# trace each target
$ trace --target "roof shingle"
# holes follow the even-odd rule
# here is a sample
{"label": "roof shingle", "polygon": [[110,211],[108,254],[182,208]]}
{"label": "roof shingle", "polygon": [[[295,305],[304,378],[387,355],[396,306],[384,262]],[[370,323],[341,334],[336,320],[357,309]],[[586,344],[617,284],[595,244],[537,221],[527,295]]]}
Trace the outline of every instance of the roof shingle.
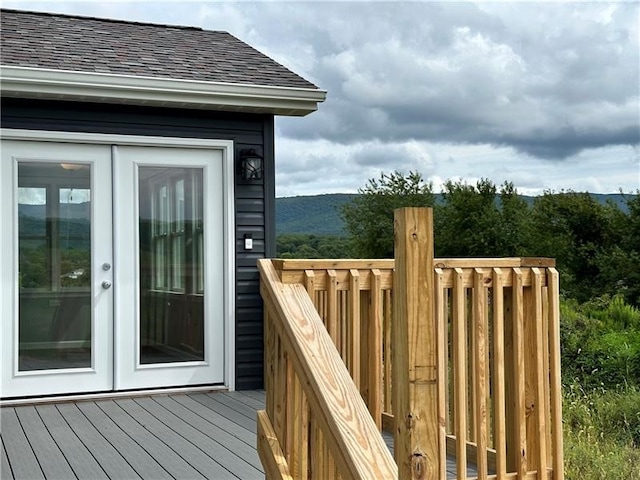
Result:
{"label": "roof shingle", "polygon": [[140,23],[96,18],[2,9],[0,17],[1,27],[0,61],[3,65],[83,72],[117,74],[146,77],[253,85],[317,89],[316,86],[227,32],[203,30],[199,28]]}

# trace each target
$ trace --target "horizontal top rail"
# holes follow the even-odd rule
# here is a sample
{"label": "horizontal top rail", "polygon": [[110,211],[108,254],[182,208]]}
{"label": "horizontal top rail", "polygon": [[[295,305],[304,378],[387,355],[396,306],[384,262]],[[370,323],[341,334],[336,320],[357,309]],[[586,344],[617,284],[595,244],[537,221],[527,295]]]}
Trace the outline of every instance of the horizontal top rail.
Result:
{"label": "horizontal top rail", "polygon": [[[350,281],[351,271],[356,270],[359,275],[359,290],[370,290],[373,274],[373,270],[377,270],[379,288],[386,290],[393,289],[393,273],[396,263],[391,259],[367,259],[363,260],[345,259],[312,260],[302,259],[277,259],[272,261],[273,266],[279,273],[280,281],[286,284],[301,284],[308,285],[310,280],[313,280],[313,290],[326,290],[330,283],[335,282],[336,290],[351,290]],[[512,277],[507,270],[518,269],[522,276],[523,286],[530,286],[533,280],[531,270],[535,268],[555,268],[555,259],[532,257],[513,257],[509,258],[434,258],[434,270],[443,272],[443,287],[452,288],[456,269],[461,269],[464,287],[472,288],[476,272],[482,271],[484,286],[489,287],[493,286],[493,269],[504,269],[503,287],[512,287]],[[541,280],[546,287],[546,278]]]}
{"label": "horizontal top rail", "polygon": [[[395,259],[273,259],[273,264],[276,269],[281,271],[292,270],[315,270],[338,269],[393,269],[395,265]],[[439,268],[489,268],[548,267],[556,267],[556,262],[555,258],[535,257],[480,258],[434,258],[434,267]]]}

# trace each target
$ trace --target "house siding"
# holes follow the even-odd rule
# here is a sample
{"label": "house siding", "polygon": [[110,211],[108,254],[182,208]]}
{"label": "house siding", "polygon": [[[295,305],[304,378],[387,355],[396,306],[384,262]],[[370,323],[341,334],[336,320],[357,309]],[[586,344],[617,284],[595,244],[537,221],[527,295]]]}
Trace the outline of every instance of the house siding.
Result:
{"label": "house siding", "polygon": [[[244,183],[235,176],[235,191],[236,329],[236,389],[263,388],[263,355],[262,302],[259,289],[259,277],[256,266],[257,259],[275,255],[275,224],[274,121],[273,115],[267,115],[150,107],[8,98],[2,98],[1,123],[3,128],[149,136],[233,140],[236,158],[242,149],[254,149],[263,154],[265,161],[265,174],[262,182]],[[244,236],[247,232],[253,235],[254,247],[252,251],[244,251]]]}

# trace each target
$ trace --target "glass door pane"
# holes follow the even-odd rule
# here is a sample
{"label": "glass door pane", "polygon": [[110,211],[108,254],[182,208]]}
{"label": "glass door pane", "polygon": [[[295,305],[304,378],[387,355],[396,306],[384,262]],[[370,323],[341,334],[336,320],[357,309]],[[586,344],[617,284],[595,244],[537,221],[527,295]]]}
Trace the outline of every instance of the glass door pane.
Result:
{"label": "glass door pane", "polygon": [[91,219],[91,168],[90,164],[70,163],[18,162],[18,298],[18,371],[27,371],[92,367]]}
{"label": "glass door pane", "polygon": [[138,171],[139,185],[139,256],[140,288],[139,363],[143,365],[182,362],[204,361],[204,280],[202,276],[204,257],[201,246],[203,218],[203,168],[193,168],[140,166]]}

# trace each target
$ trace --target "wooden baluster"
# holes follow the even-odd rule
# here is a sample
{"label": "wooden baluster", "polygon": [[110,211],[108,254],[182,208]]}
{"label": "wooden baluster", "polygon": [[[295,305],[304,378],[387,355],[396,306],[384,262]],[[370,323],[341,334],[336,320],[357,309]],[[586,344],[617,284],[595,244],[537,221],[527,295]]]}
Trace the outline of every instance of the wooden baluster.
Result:
{"label": "wooden baluster", "polygon": [[507,472],[506,453],[506,426],[505,403],[505,351],[504,340],[505,336],[504,321],[504,291],[502,270],[498,268],[493,268],[493,335],[494,347],[493,352],[494,358],[493,387],[494,423],[494,447],[496,451],[496,473],[499,479],[505,478]]}
{"label": "wooden baluster", "polygon": [[456,470],[458,479],[463,480],[467,479],[467,454],[466,450],[467,432],[467,362],[466,305],[465,290],[462,269],[456,268],[454,272],[453,301],[453,348],[454,390],[455,433],[456,439]]}
{"label": "wooden baluster", "polygon": [[349,304],[350,308],[349,339],[348,343],[352,377],[358,389],[362,392],[360,365],[361,356],[360,339],[361,341],[360,330],[360,275],[359,271],[355,269],[350,269],[350,300]]}
{"label": "wooden baluster", "polygon": [[485,314],[486,292],[484,285],[484,275],[482,269],[474,269],[472,305],[473,326],[472,334],[475,339],[474,357],[472,362],[475,372],[474,379],[475,383],[474,392],[476,396],[475,405],[476,459],[478,474],[478,480],[486,480],[488,471],[487,462],[488,435],[487,426],[487,400],[488,396],[487,385],[488,370],[487,365],[487,343],[488,331],[487,318]]}
{"label": "wooden baluster", "polygon": [[547,457],[547,418],[545,380],[548,370],[544,370],[545,364],[544,357],[546,349],[544,345],[546,338],[544,338],[544,323],[542,311],[542,274],[539,268],[532,268],[532,285],[531,289],[532,297],[532,314],[527,320],[533,323],[533,353],[535,361],[531,366],[535,383],[534,387],[535,435],[537,442],[537,469],[540,477],[545,479],[548,464]]}
{"label": "wooden baluster", "polygon": [[330,336],[340,352],[338,329],[338,310],[337,287],[337,278],[335,270],[327,270],[327,313],[326,326]]}
{"label": "wooden baluster", "polygon": [[[393,356],[392,345],[392,337],[391,332],[393,320],[393,316],[392,291],[387,289],[384,293],[384,355],[383,359],[384,363],[384,386],[385,390],[384,399],[384,409],[383,424],[383,429],[390,431],[394,431],[392,419],[393,412],[392,397],[393,382],[392,375],[392,360]],[[390,420],[389,425],[385,426],[385,419]]]}
{"label": "wooden baluster", "polygon": [[511,377],[510,385],[512,390],[511,395],[513,402],[509,404],[512,410],[506,414],[512,427],[507,443],[510,454],[513,458],[515,469],[519,479],[526,479],[527,467],[527,452],[526,405],[525,380],[524,333],[524,292],[522,271],[518,268],[513,268],[512,273],[513,277],[512,284],[512,358],[507,361],[508,370],[505,374]]}
{"label": "wooden baluster", "polygon": [[563,438],[562,415],[562,395],[560,351],[560,324],[559,301],[559,277],[558,272],[553,268],[548,269],[549,315],[549,325],[550,373],[551,415],[553,446],[553,456],[552,463],[554,480],[564,480]]}
{"label": "wooden baluster", "polygon": [[[437,360],[438,402],[439,430],[438,434],[439,456],[438,460],[441,465],[446,465],[447,459],[446,439],[447,431],[447,420],[448,370],[447,360],[448,354],[447,303],[445,299],[445,290],[443,284],[443,273],[442,269],[436,268],[434,271],[434,293],[437,348]],[[439,480],[445,480],[447,476],[446,468],[439,468]]]}
{"label": "wooden baluster", "polygon": [[382,293],[380,285],[381,279],[381,275],[378,269],[371,270],[371,282],[369,314],[369,321],[366,329],[368,344],[367,348],[368,354],[367,359],[368,369],[367,373],[368,379],[368,406],[374,420],[378,428],[382,430],[382,378],[383,374],[382,369],[382,347],[383,343],[382,336],[383,323],[382,310]]}

